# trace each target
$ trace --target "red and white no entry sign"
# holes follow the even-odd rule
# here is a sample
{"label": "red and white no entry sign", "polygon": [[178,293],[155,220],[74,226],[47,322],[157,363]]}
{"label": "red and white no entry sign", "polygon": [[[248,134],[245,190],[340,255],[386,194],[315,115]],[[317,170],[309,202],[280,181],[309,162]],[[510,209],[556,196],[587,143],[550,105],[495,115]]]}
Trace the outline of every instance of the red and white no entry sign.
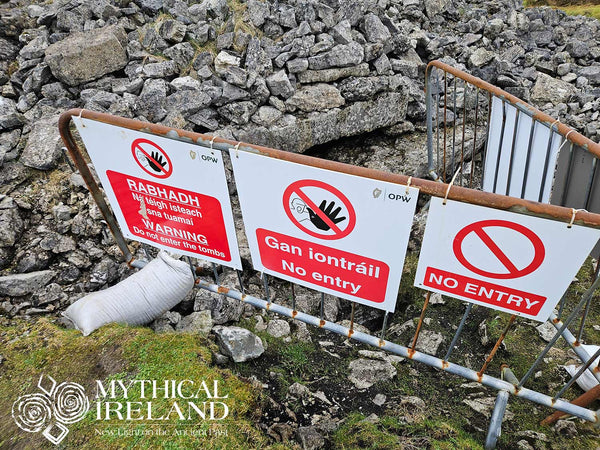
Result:
{"label": "red and white no entry sign", "polygon": [[440,198],[432,198],[415,280],[415,286],[499,310],[541,321],[545,321],[564,293],[600,236],[600,230],[577,226],[569,228],[565,223],[448,200],[445,206]]}
{"label": "red and white no entry sign", "polygon": [[253,265],[256,270],[329,294],[388,311],[394,311],[406,251],[418,195],[417,189],[284,161],[248,152],[231,150],[230,154]]}
{"label": "red and white no entry sign", "polygon": [[[498,279],[509,279],[521,277],[529,274],[539,268],[545,258],[545,250],[543,242],[533,231],[526,227],[514,222],[503,220],[485,220],[470,224],[458,232],[453,242],[453,250],[456,257],[463,266],[475,273],[482,276]],[[493,254],[505,269],[500,272],[491,271],[486,268],[476,266],[477,255],[474,255],[475,264],[469,261],[463,248],[466,239],[473,234],[479,238],[484,246]],[[525,267],[519,268],[519,262],[515,262],[504,252],[503,247],[513,247],[514,239],[524,238],[527,243],[533,247],[533,256],[530,261]],[[487,230],[496,228],[495,227],[510,231],[504,235],[504,240],[497,242],[490,236]]]}
{"label": "red and white no entry sign", "polygon": [[288,217],[296,226],[309,235],[320,239],[331,240],[341,239],[351,233],[356,223],[356,213],[351,203],[345,195],[336,188],[326,183],[316,180],[299,180],[289,185],[283,195],[283,207]]}
{"label": "red and white no entry sign", "polygon": [[131,151],[136,162],[147,174],[160,179],[168,178],[172,174],[173,168],[171,160],[166,152],[157,144],[145,138],[138,138],[133,141],[131,145]]}

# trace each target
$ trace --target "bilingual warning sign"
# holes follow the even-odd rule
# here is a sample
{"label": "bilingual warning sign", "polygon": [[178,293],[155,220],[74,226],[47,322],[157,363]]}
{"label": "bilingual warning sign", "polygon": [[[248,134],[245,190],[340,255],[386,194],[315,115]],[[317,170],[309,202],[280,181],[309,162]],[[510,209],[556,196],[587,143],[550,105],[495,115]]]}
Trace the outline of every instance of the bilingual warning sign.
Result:
{"label": "bilingual warning sign", "polygon": [[566,223],[489,208],[451,201],[443,205],[441,199],[432,198],[415,280],[415,286],[492,308],[540,321],[546,320],[566,290],[584,261],[600,237],[600,230],[574,225],[569,229]]}
{"label": "bilingual warning sign", "polygon": [[388,311],[394,311],[404,260],[418,195],[418,189],[340,173],[283,161],[248,152],[230,151],[232,163],[253,264],[256,270],[329,294]]}
{"label": "bilingual warning sign", "polygon": [[74,121],[82,138],[124,235],[129,238],[164,249],[240,269],[241,264],[223,163],[221,153],[183,142],[134,131],[86,119],[75,117]]}

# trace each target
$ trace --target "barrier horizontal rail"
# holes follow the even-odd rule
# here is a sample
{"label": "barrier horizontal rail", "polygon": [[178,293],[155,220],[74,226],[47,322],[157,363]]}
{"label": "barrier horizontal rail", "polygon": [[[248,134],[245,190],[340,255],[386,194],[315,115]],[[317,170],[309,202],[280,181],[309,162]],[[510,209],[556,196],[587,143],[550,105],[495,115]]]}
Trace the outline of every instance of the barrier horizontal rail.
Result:
{"label": "barrier horizontal rail", "polygon": [[[112,212],[91,172],[71,130],[71,118],[80,117],[133,130],[186,142],[217,150],[226,151],[233,149],[252,152],[281,160],[357,176],[404,185],[409,184],[420,189],[421,193],[435,197],[446,197],[451,200],[542,217],[596,228],[600,228],[600,215],[570,208],[511,197],[399,174],[393,174],[254,145],[223,139],[183,130],[175,130],[167,127],[75,108],[62,114],[59,121],[59,129],[75,166],[80,172],[126,260],[130,267],[141,268],[145,263],[133,256]],[[479,372],[448,361],[453,348],[467,320],[471,307],[471,303],[467,308],[444,360],[415,350],[417,333],[410,348],[383,339],[387,318],[386,313],[381,337],[377,337],[336,324],[323,319],[323,294],[320,318],[295,310],[295,296],[290,308],[219,285],[218,276],[215,269],[216,285],[197,278],[197,284],[200,288],[236,299],[260,308],[265,309],[391,352],[482,384],[487,386],[581,418],[594,423],[599,423],[599,413],[521,386],[527,378],[516,385],[484,373],[515,317],[513,316],[482,368]],[[579,311],[591,297],[597,285],[595,282],[578,305]],[[417,329],[422,325],[427,307],[425,303]],[[267,276],[263,280],[267,300],[269,298]],[[498,431],[490,429],[491,436]],[[351,325],[355,318],[352,312]]]}

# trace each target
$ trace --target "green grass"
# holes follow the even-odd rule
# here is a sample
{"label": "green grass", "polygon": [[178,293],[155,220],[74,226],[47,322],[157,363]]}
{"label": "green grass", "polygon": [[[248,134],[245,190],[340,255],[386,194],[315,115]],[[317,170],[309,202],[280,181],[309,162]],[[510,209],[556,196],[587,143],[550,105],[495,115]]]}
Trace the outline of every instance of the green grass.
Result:
{"label": "green grass", "polygon": [[[37,381],[42,374],[52,376],[58,383],[66,381],[79,383],[86,389],[92,407],[83,420],[70,426],[70,431],[60,448],[134,448],[183,448],[203,447],[224,449],[266,448],[268,441],[255,425],[255,419],[260,416],[260,396],[250,385],[228,371],[211,366],[211,352],[208,347],[209,343],[192,334],[156,334],[148,328],[135,328],[116,325],[106,326],[85,338],[76,330],[65,330],[42,318],[34,324],[18,321],[0,328],[0,347],[4,361],[0,366],[0,448],[50,448],[48,441],[39,433],[26,433],[17,428],[11,416],[13,402],[22,395],[37,392]],[[216,379],[219,384],[219,395],[229,395],[224,401],[229,409],[229,416],[220,421],[211,421],[198,418],[191,421],[168,420],[158,426],[167,434],[163,436],[134,435],[135,430],[141,431],[159,428],[147,420],[135,423],[114,419],[97,421],[95,406],[95,380],[107,380],[111,379],[126,381],[135,379],[158,380],[193,380],[199,383],[205,380],[210,387]],[[173,399],[153,399],[153,409],[161,416],[171,408]],[[129,401],[140,400],[138,388],[129,394]],[[109,430],[124,430],[129,436],[112,436]]]}
{"label": "green grass", "polygon": [[388,410],[388,414],[377,423],[367,422],[362,414],[350,414],[345,422],[333,435],[334,448],[345,449],[363,449],[382,450],[404,448],[461,449],[482,449],[482,445],[478,443],[451,420],[444,418],[429,418],[417,417],[415,421],[405,419],[404,411],[400,414]]}
{"label": "green grass", "polygon": [[600,20],[600,5],[575,5],[571,6],[567,6],[561,7],[559,8],[563,10],[569,15],[581,15],[595,18]]}
{"label": "green grass", "polygon": [[595,18],[600,20],[600,4],[588,3],[590,4],[578,4],[562,5],[555,1],[537,0],[524,0],[524,6],[529,7],[551,6],[553,8],[562,10],[569,15],[581,15]]}

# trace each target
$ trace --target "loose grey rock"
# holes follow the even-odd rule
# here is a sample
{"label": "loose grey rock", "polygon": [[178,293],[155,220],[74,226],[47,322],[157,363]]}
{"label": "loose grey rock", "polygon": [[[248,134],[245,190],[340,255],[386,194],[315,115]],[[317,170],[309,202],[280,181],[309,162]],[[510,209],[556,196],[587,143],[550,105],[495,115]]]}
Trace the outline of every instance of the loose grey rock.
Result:
{"label": "loose grey rock", "polygon": [[13,247],[23,231],[23,225],[24,225],[17,208],[9,208],[7,209],[0,209],[0,247]]}
{"label": "loose grey rock", "polygon": [[348,44],[354,40],[352,34],[351,26],[348,20],[343,20],[330,30],[330,33],[336,43],[340,44]]}
{"label": "loose grey rock", "polygon": [[342,106],[346,103],[338,89],[333,86],[328,84],[321,83],[302,87],[290,98],[286,101],[286,105],[300,110],[304,112],[321,111]]}
{"label": "loose grey rock", "polygon": [[219,128],[219,124],[217,120],[218,114],[214,109],[210,108],[206,108],[187,118],[190,122],[205,128],[212,131]]}
{"label": "loose grey rock", "polygon": [[23,58],[28,60],[43,57],[45,52],[49,45],[46,35],[40,35],[32,40],[19,51],[19,55]]}
{"label": "loose grey rock", "polygon": [[268,325],[266,330],[268,334],[274,337],[279,338],[286,336],[290,334],[290,326],[288,322],[284,320],[278,319],[269,321]]}
{"label": "loose grey rock", "polygon": [[269,127],[276,122],[282,117],[283,113],[275,107],[269,106],[261,106],[253,116],[251,120],[259,125],[266,127]]}
{"label": "loose grey rock", "polygon": [[142,73],[145,77],[154,78],[164,78],[169,77],[176,74],[178,69],[177,64],[173,61],[163,61],[161,62],[148,64],[142,67]]}
{"label": "loose grey rock", "polygon": [[13,100],[0,96],[0,131],[4,130],[8,130],[19,126],[25,123],[25,119],[19,112],[16,107],[16,104]]}
{"label": "loose grey rock", "polygon": [[294,89],[288,78],[287,74],[284,70],[280,70],[266,78],[266,83],[272,95],[279,96],[287,99],[294,93]]}
{"label": "loose grey rock", "polygon": [[[463,400],[462,402],[467,405],[475,411],[481,414],[487,418],[490,418],[495,405],[496,397],[481,397],[479,398],[468,398]],[[514,417],[514,413],[513,413],[507,408],[505,412],[505,420],[510,420]]]}
{"label": "loose grey rock", "polygon": [[578,75],[585,78],[589,80],[589,82],[595,85],[600,85],[600,65],[595,65],[593,66],[583,67],[578,70]]}
{"label": "loose grey rock", "polygon": [[431,19],[433,18],[444,10],[449,2],[449,0],[425,0],[424,3],[427,16]]}
{"label": "loose grey rock", "polygon": [[286,62],[287,71],[290,73],[299,73],[303,72],[307,70],[309,65],[308,63],[308,59],[306,58],[297,58]]}
{"label": "loose grey rock", "polygon": [[262,27],[270,13],[269,3],[263,1],[257,0],[248,0],[247,5],[247,10],[250,21],[255,27]]}
{"label": "loose grey rock", "polygon": [[547,321],[542,324],[538,326],[536,326],[536,329],[544,341],[549,342],[550,342],[557,332],[556,328],[548,321]]}
{"label": "loose grey rock", "polygon": [[378,406],[382,406],[385,402],[387,398],[384,394],[379,393],[373,398],[372,402]]}
{"label": "loose grey rock", "polygon": [[359,389],[367,389],[377,382],[391,380],[396,376],[397,371],[390,362],[366,359],[357,359],[350,363],[349,368],[351,372],[349,376],[350,381]]}
{"label": "loose grey rock", "polygon": [[144,84],[144,86],[140,95],[135,102],[134,109],[136,113],[143,116],[153,122],[157,122],[161,120],[166,116],[167,112],[165,108],[165,103],[168,90],[168,86],[166,81],[162,79],[148,79]]}
{"label": "loose grey rock", "polygon": [[539,103],[545,103],[550,102],[554,104],[563,103],[567,103],[572,95],[576,92],[576,88],[571,84],[561,80],[556,79],[543,73],[539,73],[531,94],[531,101]]}
{"label": "loose grey rock", "polygon": [[364,35],[368,42],[374,43],[377,42],[383,42],[391,38],[391,34],[388,28],[384,25],[379,17],[372,13],[368,13],[364,18],[361,30],[362,30]]}
{"label": "loose grey rock", "polygon": [[118,26],[113,26],[80,33],[75,33],[60,41],[50,45],[45,52],[45,60],[54,76],[62,82],[69,85],[74,86],[97,79],[107,74],[124,68],[128,62],[126,50],[127,37],[122,27]]}
{"label": "loose grey rock", "polygon": [[352,42],[346,45],[338,45],[326,52],[308,58],[309,64],[309,68],[315,70],[326,69],[334,67],[344,67],[355,66],[361,63],[364,58],[364,50],[362,46],[356,42]]}
{"label": "loose grey rock", "polygon": [[478,48],[473,52],[469,58],[469,63],[471,67],[481,67],[486,65],[490,63],[494,59],[496,55],[494,52],[486,50],[485,48]]}
{"label": "loose grey rock", "polygon": [[184,24],[175,20],[170,19],[165,21],[160,25],[159,32],[160,36],[169,42],[174,43],[178,43],[182,42],[185,36],[187,28]]}
{"label": "loose grey rock", "polygon": [[416,346],[416,350],[432,355],[436,355],[439,348],[444,339],[443,335],[439,333],[429,330],[422,330],[419,335]]}
{"label": "loose grey rock", "polygon": [[221,295],[217,295],[203,289],[199,289],[196,295],[194,303],[194,311],[202,311],[207,310],[211,312],[212,321],[216,324],[222,324],[239,320],[243,311],[243,303],[237,300]]}
{"label": "loose grey rock", "polygon": [[34,122],[31,132],[28,137],[27,143],[20,158],[20,162],[29,167],[41,170],[48,170],[56,167],[57,163],[61,156],[62,139],[60,137],[58,130],[58,115],[47,119]]}
{"label": "loose grey rock", "polygon": [[314,450],[322,448],[325,444],[325,440],[313,425],[308,427],[299,427],[296,433],[301,446],[303,450]]}
{"label": "loose grey rock", "polygon": [[566,420],[558,420],[554,426],[557,433],[570,437],[574,437],[578,435],[577,429],[575,425],[572,421]]}
{"label": "loose grey rock", "polygon": [[182,318],[176,327],[176,331],[193,333],[203,335],[208,335],[213,326],[213,322],[211,317],[211,313],[208,309],[203,311],[194,312]]}
{"label": "loose grey rock", "polygon": [[215,71],[220,75],[224,76],[231,67],[239,67],[241,59],[231,54],[224,51],[222,51],[215,57],[214,63]]}
{"label": "loose grey rock", "polygon": [[297,382],[295,382],[289,387],[288,392],[291,395],[296,397],[297,398],[309,398],[312,394],[309,388]]}
{"label": "loose grey rock", "polygon": [[46,271],[41,271],[22,274],[13,274],[0,277],[0,295],[15,297],[31,294],[45,286],[57,275],[53,270],[44,270]]}
{"label": "loose grey rock", "polygon": [[243,362],[252,359],[258,358],[264,352],[264,348],[260,338],[244,328],[236,327],[228,327],[218,326],[213,329],[216,336],[220,351],[224,354],[232,358],[236,362]]}
{"label": "loose grey rock", "polygon": [[150,326],[156,333],[173,332],[175,326],[181,321],[181,316],[178,312],[168,311],[161,316],[153,321]]}
{"label": "loose grey rock", "polygon": [[248,123],[251,117],[257,109],[256,105],[252,102],[248,101],[243,102],[231,103],[217,109],[218,113],[229,121],[236,124],[241,125]]}
{"label": "loose grey rock", "polygon": [[321,82],[328,83],[344,78],[351,77],[364,77],[369,75],[369,66],[367,63],[363,63],[356,66],[344,68],[337,68],[318,70],[308,70],[298,74],[298,79],[302,84],[317,83]]}

